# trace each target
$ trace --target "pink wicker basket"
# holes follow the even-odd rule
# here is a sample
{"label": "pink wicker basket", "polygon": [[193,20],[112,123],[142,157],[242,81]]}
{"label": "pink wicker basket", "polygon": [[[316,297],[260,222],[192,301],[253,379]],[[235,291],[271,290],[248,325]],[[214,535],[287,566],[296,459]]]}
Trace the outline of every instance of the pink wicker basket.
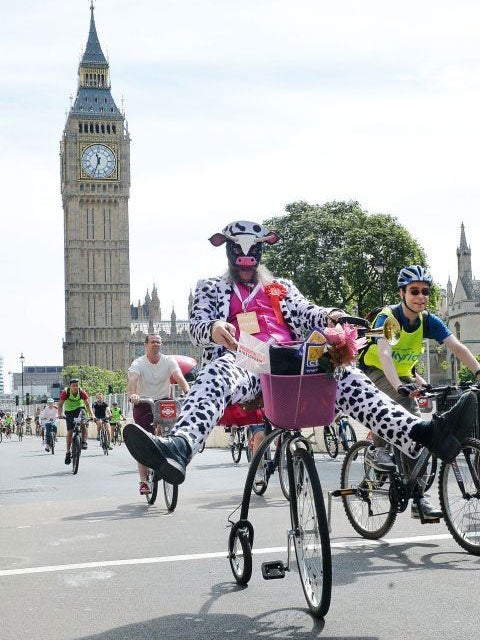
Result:
{"label": "pink wicker basket", "polygon": [[335,403],[337,384],[335,379],[325,374],[315,374],[300,376],[278,376],[264,373],[260,375],[265,414],[273,425],[287,429],[295,429],[328,425],[332,422],[335,416]]}

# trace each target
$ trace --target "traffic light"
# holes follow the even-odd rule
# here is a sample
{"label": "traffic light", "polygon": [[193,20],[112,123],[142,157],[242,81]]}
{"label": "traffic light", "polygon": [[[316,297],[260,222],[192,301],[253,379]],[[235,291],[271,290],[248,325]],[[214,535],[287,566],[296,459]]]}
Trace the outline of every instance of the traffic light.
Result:
{"label": "traffic light", "polygon": [[17,394],[15,397],[15,406],[19,406],[19,397]]}
{"label": "traffic light", "polygon": [[28,392],[26,392],[26,405],[29,405],[30,403],[30,393]]}

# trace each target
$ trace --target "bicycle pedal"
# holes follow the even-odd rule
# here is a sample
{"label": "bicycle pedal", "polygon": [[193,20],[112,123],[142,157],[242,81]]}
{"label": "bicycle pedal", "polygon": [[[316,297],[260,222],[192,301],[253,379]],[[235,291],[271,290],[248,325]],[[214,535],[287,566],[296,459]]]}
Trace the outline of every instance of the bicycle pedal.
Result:
{"label": "bicycle pedal", "polygon": [[265,580],[280,579],[285,577],[285,564],[281,561],[272,561],[270,562],[266,562],[261,564],[262,575]]}
{"label": "bicycle pedal", "polygon": [[437,518],[433,519],[432,518],[428,519],[420,519],[421,524],[436,524],[440,523],[441,518]]}

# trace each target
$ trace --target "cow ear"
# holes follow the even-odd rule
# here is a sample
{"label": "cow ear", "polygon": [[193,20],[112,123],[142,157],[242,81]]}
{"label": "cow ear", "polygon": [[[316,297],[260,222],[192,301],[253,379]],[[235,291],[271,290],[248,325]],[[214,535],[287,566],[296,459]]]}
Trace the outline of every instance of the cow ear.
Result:
{"label": "cow ear", "polygon": [[222,245],[222,244],[226,242],[226,237],[221,233],[216,233],[209,238],[209,240],[213,246],[217,247]]}
{"label": "cow ear", "polygon": [[280,237],[276,232],[272,231],[265,237],[261,240],[269,244],[274,244],[281,239],[280,238]]}

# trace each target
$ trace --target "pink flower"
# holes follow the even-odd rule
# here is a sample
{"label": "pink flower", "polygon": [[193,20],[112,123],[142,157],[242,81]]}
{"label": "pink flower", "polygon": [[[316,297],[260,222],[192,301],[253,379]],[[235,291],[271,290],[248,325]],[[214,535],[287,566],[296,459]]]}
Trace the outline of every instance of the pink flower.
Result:
{"label": "pink flower", "polygon": [[347,323],[342,325],[338,324],[334,327],[328,327],[322,330],[329,345],[329,351],[335,366],[344,366],[352,363],[355,359],[360,349],[365,346],[367,341],[365,337],[358,338],[357,328]]}

